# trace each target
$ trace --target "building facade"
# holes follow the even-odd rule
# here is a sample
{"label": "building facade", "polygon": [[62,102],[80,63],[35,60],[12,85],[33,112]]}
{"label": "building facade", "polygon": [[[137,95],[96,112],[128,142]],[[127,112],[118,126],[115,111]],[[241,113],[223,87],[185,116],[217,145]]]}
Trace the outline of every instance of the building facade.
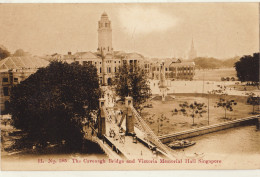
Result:
{"label": "building facade", "polygon": [[[164,62],[163,60],[159,61],[158,61],[155,63],[150,63],[150,76],[152,79],[159,80],[160,78],[160,69],[162,61],[164,63],[165,77],[166,79],[173,80],[193,80],[193,78],[195,74],[195,63],[193,62],[184,62],[179,59],[168,59],[168,60]],[[148,63],[147,66],[149,66]]]}
{"label": "building facade", "polygon": [[50,63],[47,61],[39,58],[26,55],[21,55],[23,56],[14,56],[8,57],[0,61],[0,106],[1,114],[3,114],[7,112],[9,107],[10,99],[10,95],[11,87],[19,83],[27,78],[32,74],[36,72],[40,67],[45,67]]}

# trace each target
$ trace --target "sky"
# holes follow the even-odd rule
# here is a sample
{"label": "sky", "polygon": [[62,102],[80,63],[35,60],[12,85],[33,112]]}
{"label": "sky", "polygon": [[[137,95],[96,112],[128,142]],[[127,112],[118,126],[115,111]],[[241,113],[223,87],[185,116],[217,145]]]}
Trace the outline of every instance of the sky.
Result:
{"label": "sky", "polygon": [[57,53],[65,54],[69,51],[74,52],[91,51],[95,52],[97,49],[98,36],[97,29],[101,14],[105,11],[112,23],[113,45],[114,50],[130,52],[137,52],[142,54],[146,57],[178,57],[187,58],[190,49],[192,38],[198,56],[209,57],[213,57],[221,59],[251,54],[259,51],[259,7],[258,3],[175,3],[115,4],[106,4],[0,4],[0,44],[4,45],[9,51],[13,52],[20,48],[35,55],[43,55]]}

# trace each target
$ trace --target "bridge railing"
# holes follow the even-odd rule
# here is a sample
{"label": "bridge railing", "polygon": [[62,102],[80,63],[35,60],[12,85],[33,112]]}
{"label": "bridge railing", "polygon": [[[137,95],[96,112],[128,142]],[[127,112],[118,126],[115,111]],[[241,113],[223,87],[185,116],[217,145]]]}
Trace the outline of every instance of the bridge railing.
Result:
{"label": "bridge railing", "polygon": [[131,109],[137,122],[140,126],[138,127],[142,127],[142,129],[141,131],[146,134],[146,136],[147,140],[153,144],[159,149],[165,153],[166,153],[166,156],[171,159],[175,158],[175,154],[177,153],[170,148],[162,143],[160,140],[154,133],[142,118],[138,113],[133,106],[130,106]]}
{"label": "bridge railing", "polygon": [[222,123],[210,125],[209,126],[205,126],[195,129],[187,130],[179,132],[163,135],[162,135],[157,138],[162,139],[167,138],[173,136],[181,135],[182,134],[186,134],[191,132],[205,130],[211,128],[213,128],[226,125],[230,124],[235,123],[241,122],[249,120],[256,119],[260,117],[260,115],[256,115],[258,116],[252,116],[244,118],[234,120]]}

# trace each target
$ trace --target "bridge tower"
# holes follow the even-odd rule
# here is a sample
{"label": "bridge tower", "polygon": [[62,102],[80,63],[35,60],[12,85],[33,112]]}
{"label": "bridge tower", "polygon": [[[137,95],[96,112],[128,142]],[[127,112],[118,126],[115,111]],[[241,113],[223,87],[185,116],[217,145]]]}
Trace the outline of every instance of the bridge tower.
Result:
{"label": "bridge tower", "polygon": [[99,110],[100,112],[98,118],[98,136],[101,137],[106,134],[106,125],[105,114],[103,109],[105,106],[105,100],[104,98],[100,98],[99,101],[99,106],[100,110]]}
{"label": "bridge tower", "polygon": [[133,135],[134,133],[134,119],[131,108],[129,107],[133,106],[133,98],[128,96],[129,97],[125,97],[125,105],[127,114],[126,115],[126,135]]}

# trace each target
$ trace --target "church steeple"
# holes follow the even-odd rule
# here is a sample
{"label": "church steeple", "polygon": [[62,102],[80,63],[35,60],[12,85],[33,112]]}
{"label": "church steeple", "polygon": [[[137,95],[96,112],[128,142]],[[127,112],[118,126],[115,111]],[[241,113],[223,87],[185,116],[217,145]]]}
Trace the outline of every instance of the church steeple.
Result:
{"label": "church steeple", "polygon": [[193,59],[197,57],[197,54],[194,46],[193,37],[192,39],[191,46],[189,54],[189,59]]}
{"label": "church steeple", "polygon": [[111,21],[110,21],[106,12],[104,12],[101,16],[101,18],[99,22],[98,23],[98,52],[103,53],[104,57],[107,53],[112,53],[113,50],[112,45],[112,34]]}

